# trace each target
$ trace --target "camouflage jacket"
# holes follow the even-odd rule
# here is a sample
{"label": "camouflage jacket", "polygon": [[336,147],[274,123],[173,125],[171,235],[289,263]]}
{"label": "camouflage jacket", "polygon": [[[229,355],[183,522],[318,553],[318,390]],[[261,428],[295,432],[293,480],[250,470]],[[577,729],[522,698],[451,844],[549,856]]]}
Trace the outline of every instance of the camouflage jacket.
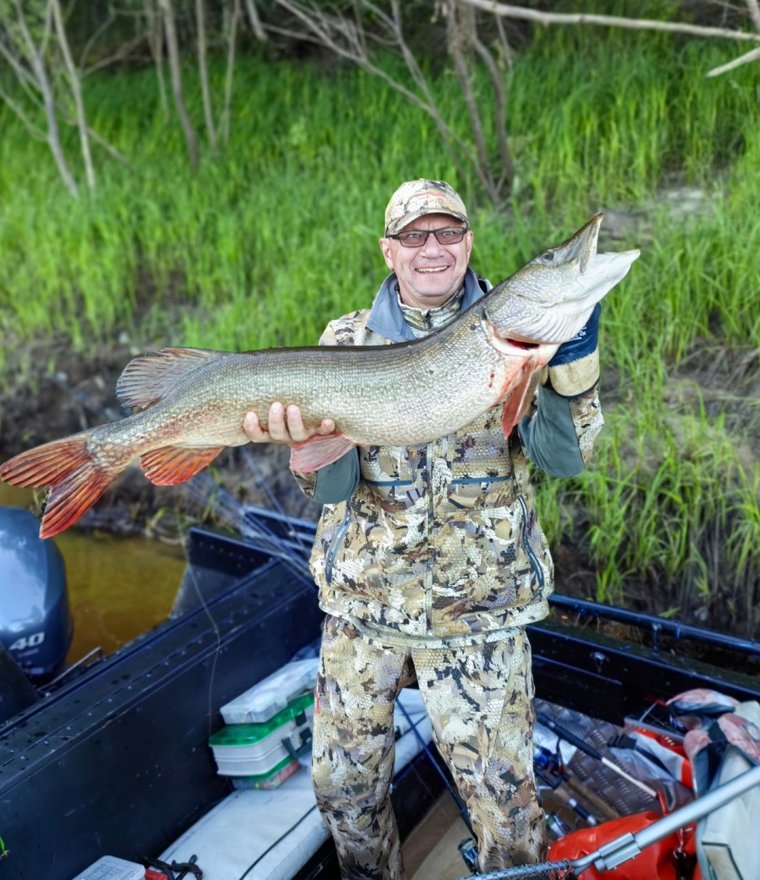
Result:
{"label": "camouflage jacket", "polygon": [[[462,430],[422,446],[360,448],[314,475],[294,474],[303,491],[324,503],[310,562],[323,610],[381,635],[388,643],[436,645],[466,643],[503,637],[508,629],[538,620],[548,613],[547,599],[553,587],[553,566],[547,542],[537,518],[528,455],[550,474],[569,477],[582,469],[602,424],[596,387],[578,398],[562,398],[548,388],[540,388],[531,411],[507,439],[501,431],[501,406],[494,407]],[[399,308],[392,274],[382,286],[371,309],[358,310],[329,323],[320,345],[378,345],[413,338]],[[490,286],[468,269],[462,309],[478,299]]]}

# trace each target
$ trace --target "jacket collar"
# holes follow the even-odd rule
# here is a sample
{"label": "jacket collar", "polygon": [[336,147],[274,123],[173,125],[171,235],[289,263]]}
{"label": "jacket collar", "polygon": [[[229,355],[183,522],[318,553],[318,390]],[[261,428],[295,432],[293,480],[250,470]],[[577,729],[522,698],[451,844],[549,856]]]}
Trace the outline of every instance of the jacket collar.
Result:
{"label": "jacket collar", "polygon": [[[411,328],[406,322],[397,300],[396,291],[397,282],[395,273],[390,273],[383,282],[375,297],[367,323],[368,328],[395,343],[414,340],[416,338]],[[490,282],[480,277],[469,267],[464,278],[464,293],[460,310],[465,310],[491,289]]]}

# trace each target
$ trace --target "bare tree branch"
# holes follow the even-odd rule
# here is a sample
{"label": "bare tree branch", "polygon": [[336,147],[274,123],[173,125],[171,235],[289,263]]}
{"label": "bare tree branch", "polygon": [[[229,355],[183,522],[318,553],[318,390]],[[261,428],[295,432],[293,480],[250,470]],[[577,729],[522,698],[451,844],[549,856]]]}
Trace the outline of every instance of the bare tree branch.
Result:
{"label": "bare tree branch", "polygon": [[216,132],[210,92],[208,72],[206,31],[205,4],[204,0],[195,0],[197,39],[197,53],[199,76],[201,86],[202,102],[206,127],[212,156],[216,154]]}
{"label": "bare tree branch", "polygon": [[[648,19],[640,19],[584,13],[564,13],[544,12],[523,7],[499,3],[494,0],[461,0],[465,3],[498,16],[529,21],[545,25],[556,24],[593,25],[624,28],[638,30],[649,30],[687,34],[704,37],[720,37],[728,39],[760,42],[760,33],[756,34],[749,32],[672,22],[666,22]],[[747,0],[748,4],[757,6],[756,0]]]}
{"label": "bare tree branch", "polygon": [[0,39],[0,53],[10,66],[25,91],[29,94],[31,90],[39,90],[39,86],[33,74],[23,66],[19,60],[13,53],[11,49]]}
{"label": "bare tree branch", "polygon": [[[473,26],[469,33],[469,40],[472,48],[481,60],[489,74],[494,97],[494,110],[495,116],[494,125],[499,155],[499,163],[502,169],[500,177],[495,183],[495,189],[499,194],[505,182],[511,182],[513,175],[513,163],[507,138],[506,117],[507,98],[504,87],[502,73],[490,50],[483,44],[479,37],[473,9]],[[507,53],[509,49],[503,29],[499,29],[501,43]]]}
{"label": "bare tree branch", "polygon": [[129,57],[138,46],[147,42],[152,53],[152,48],[150,45],[150,34],[141,34],[123,42],[116,51],[107,57],[102,58],[82,70],[81,76],[85,79],[98,71],[111,66],[115,63]]}
{"label": "bare tree branch", "polygon": [[[410,48],[403,33],[400,0],[390,0],[390,10],[370,0],[355,0],[352,4],[355,14],[354,20],[338,15],[330,15],[321,7],[296,0],[276,0],[277,4],[303,26],[303,32],[295,32],[289,28],[267,25],[267,30],[316,43],[328,49],[338,56],[354,63],[382,81],[431,118],[460,176],[465,176],[467,164],[475,171],[485,192],[493,199],[497,199],[499,189],[510,176],[502,174],[499,185],[489,169],[488,153],[475,96],[469,83],[464,47],[455,61],[471,123],[473,143],[458,135],[447,122],[437,102],[429,81]],[[367,44],[368,39],[399,53],[406,66],[411,84],[406,84],[375,63],[370,55]],[[375,26],[371,32],[361,25],[359,9],[369,13]],[[466,50],[491,55],[473,37],[473,44],[467,43]],[[508,155],[505,133],[499,144],[500,156]],[[457,46],[457,25],[453,26],[451,37]],[[505,118],[504,112],[496,110],[500,126]],[[455,7],[458,0],[447,0],[447,5]]]}
{"label": "bare tree branch", "polygon": [[231,107],[235,62],[238,26],[241,16],[240,0],[232,0],[232,7],[228,30],[228,46],[227,65],[225,79],[224,100],[221,124],[223,141],[226,146],[229,141],[231,113]]}
{"label": "bare tree branch", "polygon": [[749,15],[758,33],[760,33],[760,5],[758,4],[758,0],[746,0],[746,3]]}
{"label": "bare tree branch", "polygon": [[32,137],[37,140],[46,141],[46,135],[45,131],[32,121],[21,106],[0,86],[0,100],[8,106],[19,119]]}
{"label": "bare tree branch", "polygon": [[106,18],[97,26],[94,32],[90,35],[80,53],[80,65],[84,68],[86,65],[87,58],[92,49],[100,37],[116,19],[113,9],[109,4]]}
{"label": "bare tree branch", "polygon": [[76,110],[76,121],[80,139],[80,144],[87,183],[90,189],[94,189],[96,184],[95,173],[90,150],[84,103],[82,94],[80,74],[73,62],[63,21],[59,0],[49,0],[53,20],[66,71],[68,75],[70,88],[72,93]]}
{"label": "bare tree branch", "polygon": [[198,138],[187,111],[184,96],[181,71],[181,62],[172,0],[158,0],[163,16],[164,26],[168,51],[173,92],[175,105],[186,142],[191,168],[197,170],[199,159]]}
{"label": "bare tree branch", "polygon": [[163,47],[164,43],[162,29],[162,16],[156,6],[156,0],[145,0],[144,13],[147,25],[147,34],[149,49],[154,62],[157,77],[161,107],[164,117],[168,117],[168,102],[163,70]]}
{"label": "bare tree branch", "polygon": [[499,197],[490,170],[490,166],[481,119],[467,63],[467,53],[473,41],[473,34],[475,27],[474,10],[458,5],[457,0],[449,0],[445,7],[447,22],[447,47],[457,73],[470,120],[478,158],[479,175],[489,198],[495,203]]}
{"label": "bare tree branch", "polygon": [[708,77],[714,77],[730,71],[760,58],[760,48],[750,51],[723,65],[709,71],[706,75]]}
{"label": "bare tree branch", "polygon": [[106,152],[113,158],[125,167],[132,172],[137,172],[135,166],[131,164],[121,152],[111,144],[96,131],[89,128],[87,130],[88,135]]}
{"label": "bare tree branch", "polygon": [[266,42],[268,38],[261,21],[256,5],[255,0],[245,0],[246,4],[246,9],[251,28],[257,40],[261,42]]}
{"label": "bare tree branch", "polygon": [[[14,0],[20,42],[35,79],[35,84],[41,94],[47,125],[47,141],[65,185],[74,199],[80,194],[77,185],[65,157],[61,142],[56,112],[56,105],[52,87],[40,49],[32,37],[20,0]],[[46,43],[50,34],[50,18],[48,14],[44,23],[42,45]]]}

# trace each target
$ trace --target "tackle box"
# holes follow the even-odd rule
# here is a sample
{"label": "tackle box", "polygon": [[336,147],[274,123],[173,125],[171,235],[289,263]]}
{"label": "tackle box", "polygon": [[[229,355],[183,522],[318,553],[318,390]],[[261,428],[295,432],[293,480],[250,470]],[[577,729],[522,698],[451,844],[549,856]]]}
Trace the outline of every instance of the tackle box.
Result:
{"label": "tackle box", "polygon": [[318,658],[310,658],[289,663],[221,707],[220,711],[226,724],[256,724],[265,722],[287,707],[292,700],[306,691],[313,690],[316,680]]}
{"label": "tackle box", "polygon": [[298,757],[309,750],[311,743],[311,725],[314,708],[314,699],[312,691],[299,695],[266,721],[258,723],[235,723],[226,726],[212,735],[209,740],[220,775],[226,775],[240,780],[236,787],[273,788],[294,772],[298,765]]}

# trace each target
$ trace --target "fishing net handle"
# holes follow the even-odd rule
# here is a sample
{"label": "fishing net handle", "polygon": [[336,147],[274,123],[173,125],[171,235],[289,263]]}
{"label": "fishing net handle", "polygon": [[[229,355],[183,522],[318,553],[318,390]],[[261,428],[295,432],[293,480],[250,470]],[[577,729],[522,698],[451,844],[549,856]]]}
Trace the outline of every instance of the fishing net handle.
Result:
{"label": "fishing net handle", "polygon": [[481,880],[568,880],[593,864],[598,870],[605,872],[636,856],[646,847],[685,826],[694,823],[760,783],[760,763],[719,786],[696,800],[663,817],[651,825],[634,834],[626,833],[612,840],[596,851],[571,862],[566,860],[518,867],[480,875]]}
{"label": "fishing net handle", "polygon": [[[477,875],[478,880],[572,880],[576,877],[574,864],[567,860],[558,860],[553,862],[546,862],[513,867]],[[460,880],[472,880],[472,878],[460,878]]]}

